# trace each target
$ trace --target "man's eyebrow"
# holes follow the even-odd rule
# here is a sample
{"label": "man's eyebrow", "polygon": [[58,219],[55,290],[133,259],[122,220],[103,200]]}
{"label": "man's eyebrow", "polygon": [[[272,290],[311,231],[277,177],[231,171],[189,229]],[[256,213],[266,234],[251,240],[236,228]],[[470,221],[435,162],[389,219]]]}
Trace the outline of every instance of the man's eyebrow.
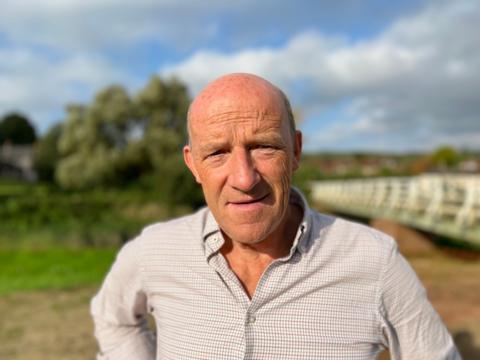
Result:
{"label": "man's eyebrow", "polygon": [[281,144],[285,143],[285,140],[283,136],[274,130],[270,131],[253,134],[255,135],[247,142],[252,143],[261,143],[259,142],[274,143]]}
{"label": "man's eyebrow", "polygon": [[226,146],[226,142],[222,141],[210,141],[207,143],[198,144],[197,147],[198,151],[202,153],[206,153],[217,149],[222,148]]}
{"label": "man's eyebrow", "polygon": [[283,141],[283,136],[275,131],[271,131],[253,134],[255,135],[252,138],[253,141]]}

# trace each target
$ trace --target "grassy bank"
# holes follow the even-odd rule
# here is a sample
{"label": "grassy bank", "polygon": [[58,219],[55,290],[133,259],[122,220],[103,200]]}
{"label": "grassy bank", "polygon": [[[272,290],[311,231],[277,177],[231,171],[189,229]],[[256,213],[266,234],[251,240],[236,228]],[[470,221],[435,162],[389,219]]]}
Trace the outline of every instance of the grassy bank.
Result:
{"label": "grassy bank", "polygon": [[0,251],[0,295],[18,291],[45,289],[67,289],[81,286],[94,285],[100,283],[115,257],[116,250],[108,249],[45,249],[43,250],[14,250]]}
{"label": "grassy bank", "polygon": [[117,247],[135,235],[147,224],[185,213],[191,210],[187,207],[169,206],[164,204],[155,192],[142,189],[140,187],[127,189],[96,189],[87,191],[67,192],[54,187],[38,184],[5,183],[0,182],[0,249],[48,249],[54,247],[68,247],[72,248],[93,247]]}

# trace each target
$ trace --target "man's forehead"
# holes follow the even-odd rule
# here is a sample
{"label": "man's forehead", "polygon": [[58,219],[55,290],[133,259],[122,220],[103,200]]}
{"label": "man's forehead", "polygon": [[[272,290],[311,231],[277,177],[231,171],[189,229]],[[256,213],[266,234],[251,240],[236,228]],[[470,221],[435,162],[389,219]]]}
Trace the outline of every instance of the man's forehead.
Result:
{"label": "man's forehead", "polygon": [[195,120],[199,119],[204,120],[214,116],[219,116],[230,111],[238,111],[256,112],[274,115],[284,114],[284,106],[280,91],[274,86],[264,79],[248,74],[233,74],[222,77],[210,84],[196,97],[191,106],[189,115],[191,120]]}
{"label": "man's forehead", "polygon": [[280,127],[281,125],[283,113],[262,108],[244,108],[240,107],[235,109],[228,107],[222,108],[220,107],[212,111],[202,119],[202,125],[233,125],[252,126],[256,128],[261,128]]}
{"label": "man's forehead", "polygon": [[264,135],[282,132],[283,123],[282,116],[283,115],[279,114],[253,110],[240,110],[238,111],[229,111],[214,113],[207,117],[195,122],[191,128],[191,135],[196,138],[224,139],[233,134],[237,135],[242,134],[250,136],[259,135]]}

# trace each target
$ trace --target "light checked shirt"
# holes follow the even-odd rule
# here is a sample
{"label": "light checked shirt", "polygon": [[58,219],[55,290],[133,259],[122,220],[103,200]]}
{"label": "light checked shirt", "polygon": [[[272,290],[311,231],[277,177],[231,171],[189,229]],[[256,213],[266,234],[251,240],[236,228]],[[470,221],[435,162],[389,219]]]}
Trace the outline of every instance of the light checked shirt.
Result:
{"label": "light checked shirt", "polygon": [[[294,360],[309,359],[374,359],[380,350],[389,347],[392,359],[425,360],[460,359],[450,335],[427,299],[425,291],[412,269],[398,251],[395,241],[386,235],[368,227],[318,213],[310,209],[304,199],[296,190],[292,190],[291,200],[303,208],[304,216],[289,254],[271,263],[264,272],[250,300],[238,279],[220,252],[224,239],[212,214],[207,207],[192,215],[153,225],[145,229],[140,236],[123,247],[99,292],[92,301],[91,308],[100,349],[97,359],[131,360],[162,359]],[[156,335],[147,328],[145,318],[150,312],[156,323]]]}

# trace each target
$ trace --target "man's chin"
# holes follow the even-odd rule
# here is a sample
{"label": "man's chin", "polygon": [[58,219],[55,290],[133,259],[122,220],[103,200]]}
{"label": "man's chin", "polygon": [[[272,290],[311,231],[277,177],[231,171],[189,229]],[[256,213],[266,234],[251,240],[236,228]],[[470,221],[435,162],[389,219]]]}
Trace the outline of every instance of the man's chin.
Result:
{"label": "man's chin", "polygon": [[258,223],[256,224],[248,224],[234,225],[230,227],[230,231],[224,231],[227,235],[232,241],[240,244],[249,245],[253,245],[262,243],[268,236],[272,231],[268,231],[272,228],[264,225],[260,227]]}

